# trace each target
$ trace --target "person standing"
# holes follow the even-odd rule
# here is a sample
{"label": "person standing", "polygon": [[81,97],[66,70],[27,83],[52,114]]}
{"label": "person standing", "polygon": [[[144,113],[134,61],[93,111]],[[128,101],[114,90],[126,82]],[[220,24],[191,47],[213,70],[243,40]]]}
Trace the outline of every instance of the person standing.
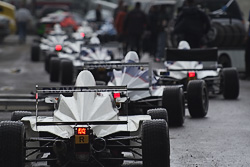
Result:
{"label": "person standing", "polygon": [[155,59],[156,62],[160,62],[164,60],[165,54],[165,50],[167,39],[166,28],[169,20],[168,16],[166,12],[166,9],[164,5],[163,4],[160,8],[157,21],[157,31],[158,29],[157,38],[157,48],[156,52]]}
{"label": "person standing", "polygon": [[17,24],[18,29],[19,41],[20,45],[21,43],[25,43],[26,41],[27,30],[27,26],[31,20],[32,18],[32,16],[30,12],[27,8],[26,9],[24,4],[22,4],[19,9],[15,12],[15,16]]}
{"label": "person standing", "polygon": [[124,5],[121,11],[119,11],[116,17],[115,22],[115,27],[117,32],[118,38],[118,39],[123,45],[123,53],[126,53],[127,51],[127,41],[126,34],[127,36],[126,32],[124,32],[123,26],[124,20],[127,14],[128,8],[128,6],[126,5]]}
{"label": "person standing", "polygon": [[210,20],[207,14],[194,5],[194,0],[186,0],[185,2],[186,6],[184,6],[177,17],[176,22],[174,29],[174,33],[178,35],[179,39],[179,41],[184,40],[188,42],[192,49],[193,48],[200,48],[203,44],[202,40],[204,36],[205,35],[206,35],[211,27]]}
{"label": "person standing", "polygon": [[113,15],[113,20],[115,21],[117,16],[119,12],[123,10],[124,1],[123,0],[119,0],[117,8],[115,8]]}
{"label": "person standing", "polygon": [[156,6],[152,6],[149,11],[148,16],[148,21],[147,28],[150,33],[150,38],[149,36],[150,41],[149,48],[149,52],[152,57],[155,57],[156,53],[157,44],[158,30],[158,26],[156,26],[158,23],[158,13],[157,8]]}
{"label": "person standing", "polygon": [[128,13],[124,21],[124,30],[128,35],[128,46],[131,51],[136,51],[138,55],[139,55],[141,49],[140,44],[141,46],[141,41],[142,35],[146,27],[146,23],[147,21],[145,13],[141,10],[141,4],[142,3],[138,2],[135,4],[135,8]]}
{"label": "person standing", "polygon": [[97,22],[101,22],[102,20],[102,12],[101,14],[102,6],[99,4],[98,4],[95,11],[96,19],[95,21]]}
{"label": "person standing", "polygon": [[[250,25],[249,25],[247,38],[246,42],[245,55],[245,79],[250,80]],[[249,10],[249,15],[248,20],[250,23],[250,12]]]}

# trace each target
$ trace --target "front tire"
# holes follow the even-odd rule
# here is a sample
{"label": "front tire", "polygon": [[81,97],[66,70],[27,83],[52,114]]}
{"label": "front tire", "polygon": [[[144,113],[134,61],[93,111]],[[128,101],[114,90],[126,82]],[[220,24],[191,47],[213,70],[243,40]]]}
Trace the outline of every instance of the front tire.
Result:
{"label": "front tire", "polygon": [[183,89],[181,87],[175,86],[168,86],[164,89],[162,99],[162,107],[166,109],[168,113],[169,123],[170,126],[182,126],[184,122],[185,118],[185,105]]}
{"label": "front tire", "polygon": [[156,108],[154,109],[149,109],[147,112],[148,115],[150,115],[152,120],[155,119],[164,119],[167,123],[168,121],[168,114],[166,109],[164,108]]}
{"label": "front tire", "polygon": [[239,95],[239,78],[237,70],[234,68],[223,68],[221,74],[221,87],[223,95],[225,99],[237,99]]}
{"label": "front tire", "polygon": [[199,118],[204,117],[207,115],[209,102],[208,97],[208,93],[206,84],[204,80],[190,80],[187,86],[187,99],[189,112],[192,118]]}
{"label": "front tire", "polygon": [[32,112],[28,111],[14,111],[13,113],[12,111],[11,120],[12,121],[20,121],[23,117],[27,116],[31,116],[32,114]]}

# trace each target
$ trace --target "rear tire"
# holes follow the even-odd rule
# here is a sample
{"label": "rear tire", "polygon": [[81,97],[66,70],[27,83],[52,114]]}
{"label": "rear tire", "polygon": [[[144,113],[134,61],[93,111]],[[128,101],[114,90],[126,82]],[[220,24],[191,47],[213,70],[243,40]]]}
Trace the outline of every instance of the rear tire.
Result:
{"label": "rear tire", "polygon": [[0,155],[1,159],[0,164],[1,167],[24,167],[25,165],[25,151],[24,147],[25,143],[24,135],[25,133],[25,129],[23,123],[18,121],[2,121],[0,125],[0,139],[1,143],[0,147]]}
{"label": "rear tire", "polygon": [[32,61],[36,62],[40,60],[40,48],[38,44],[33,44],[31,47],[31,61]]}
{"label": "rear tire", "polygon": [[57,57],[57,54],[55,53],[49,53],[49,54],[45,56],[45,59],[44,66],[45,64],[44,68],[45,66],[45,71],[49,73],[50,73],[50,62],[52,57]]}
{"label": "rear tire", "polygon": [[57,57],[52,57],[50,61],[50,81],[53,82],[57,82],[59,81],[60,67],[60,59]]}
{"label": "rear tire", "polygon": [[23,117],[27,116],[31,116],[32,114],[32,112],[26,111],[14,111],[13,113],[12,111],[11,120],[12,121],[20,121]]}
{"label": "rear tire", "polygon": [[223,68],[221,74],[221,87],[223,95],[225,99],[237,99],[239,95],[239,78],[237,70],[234,68]]}
{"label": "rear tire", "polygon": [[208,94],[207,87],[205,81],[201,80],[190,80],[187,86],[187,99],[189,112],[191,116],[191,117],[198,118],[204,117],[207,115],[209,102],[208,98]]}
{"label": "rear tire", "polygon": [[164,89],[162,99],[162,107],[166,109],[168,113],[169,122],[169,126],[182,126],[184,122],[185,118],[185,105],[183,89],[181,87],[175,86],[168,86]]}
{"label": "rear tire", "polygon": [[69,60],[62,60],[60,66],[61,70],[60,77],[60,81],[62,85],[71,85],[73,82],[73,74],[74,76],[73,72],[74,74],[73,67],[73,62]]}
{"label": "rear tire", "polygon": [[147,120],[143,122],[142,127],[142,151],[143,167],[170,167],[170,150],[169,131],[168,126],[165,120]]}

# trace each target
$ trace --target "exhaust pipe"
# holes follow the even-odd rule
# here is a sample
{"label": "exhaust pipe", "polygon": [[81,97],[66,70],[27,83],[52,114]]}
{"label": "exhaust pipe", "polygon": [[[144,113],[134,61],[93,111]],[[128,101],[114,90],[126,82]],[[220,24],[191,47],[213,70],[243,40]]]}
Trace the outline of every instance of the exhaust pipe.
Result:
{"label": "exhaust pipe", "polygon": [[92,146],[93,150],[97,152],[101,152],[105,150],[106,148],[106,143],[105,139],[101,138],[97,138],[95,139],[94,140]]}
{"label": "exhaust pipe", "polygon": [[56,154],[60,156],[66,156],[67,148],[67,147],[66,143],[62,141],[56,140],[53,144],[53,149]]}

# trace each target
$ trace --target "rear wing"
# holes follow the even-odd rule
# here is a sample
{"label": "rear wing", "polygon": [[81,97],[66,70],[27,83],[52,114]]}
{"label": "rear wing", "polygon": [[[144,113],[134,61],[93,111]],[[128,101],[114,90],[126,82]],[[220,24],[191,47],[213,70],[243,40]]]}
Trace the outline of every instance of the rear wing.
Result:
{"label": "rear wing", "polygon": [[40,87],[36,86],[36,99],[38,98],[38,94],[40,93],[47,94],[59,94],[66,93],[83,92],[111,92],[118,91],[122,92],[123,91],[127,91],[127,87],[125,86],[88,86],[84,87],[70,86],[52,87]]}
{"label": "rear wing", "polygon": [[151,67],[150,63],[129,63],[113,62],[106,62],[108,63],[104,62],[105,63],[101,62],[102,63],[96,62],[85,62],[81,68],[86,69],[86,70],[89,69],[101,68],[112,69],[120,69],[126,67],[146,67],[151,68]]}
{"label": "rear wing", "polygon": [[[81,43],[80,50],[82,50],[82,48],[105,48],[109,50],[109,51],[118,52],[118,54],[119,58],[115,58],[115,60],[122,60],[123,58],[123,53],[122,46],[123,48],[122,44],[118,43],[114,41],[110,41],[104,42],[102,41],[101,44],[92,44],[88,43],[91,41],[86,41],[86,43],[82,44]],[[99,38],[98,36],[99,40],[101,40],[100,38]]]}
{"label": "rear wing", "polygon": [[39,126],[61,125],[103,125],[122,124],[127,124],[127,121],[84,121],[64,122],[39,122],[37,121],[38,113],[38,107],[39,99],[38,101],[39,94],[48,94],[46,95],[57,94],[69,93],[80,92],[127,92],[127,87],[125,86],[93,86],[79,87],[75,86],[59,87],[39,87],[37,84],[36,89],[36,125]]}
{"label": "rear wing", "polygon": [[176,49],[170,48],[172,49],[166,49],[166,60],[169,61],[216,61],[217,63],[218,57],[218,50],[217,48],[201,49],[192,49],[188,50],[180,49]]}
{"label": "rear wing", "polygon": [[[152,75],[151,71],[152,71],[151,63],[147,62],[137,63],[130,63],[112,62],[104,62],[106,63],[100,62],[92,62],[94,63],[89,62],[85,62],[81,68],[79,65],[78,69],[83,70],[89,70],[98,68],[113,69],[121,69],[125,67],[133,67],[144,68],[148,68],[149,74],[149,87],[152,85]],[[135,90],[133,91],[140,90],[149,90],[149,88],[130,88],[126,89],[129,90]]]}
{"label": "rear wing", "polygon": [[[209,65],[209,67],[205,67],[201,69],[168,69],[168,71],[199,71],[212,70],[216,70],[219,68],[221,68],[221,66],[219,66],[217,62],[218,60],[218,49],[216,48],[211,48],[201,49],[199,48],[187,50],[181,49],[176,49],[170,48],[172,49],[166,49],[166,61],[194,61],[203,62],[203,65]],[[210,63],[213,62],[213,64]]]}

